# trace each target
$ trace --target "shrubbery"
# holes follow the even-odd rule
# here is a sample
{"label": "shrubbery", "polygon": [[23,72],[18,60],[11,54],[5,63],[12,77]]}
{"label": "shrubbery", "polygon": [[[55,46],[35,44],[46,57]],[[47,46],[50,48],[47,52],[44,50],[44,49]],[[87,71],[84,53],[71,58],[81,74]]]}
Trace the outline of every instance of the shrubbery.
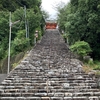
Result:
{"label": "shrubbery", "polygon": [[79,41],[75,42],[75,44],[71,45],[70,48],[73,52],[77,54],[81,57],[84,58],[82,57],[87,56],[91,51],[92,53],[92,51],[88,43],[84,41]]}

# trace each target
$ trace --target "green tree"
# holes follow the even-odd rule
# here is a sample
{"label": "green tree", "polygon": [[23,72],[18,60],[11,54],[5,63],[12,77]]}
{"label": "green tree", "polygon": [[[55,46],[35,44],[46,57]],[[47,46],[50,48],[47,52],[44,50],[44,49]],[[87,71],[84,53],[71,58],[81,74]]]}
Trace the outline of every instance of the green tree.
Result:
{"label": "green tree", "polygon": [[[28,48],[26,44],[30,41],[30,43],[33,47],[34,36],[35,30],[38,29],[39,31],[39,35],[40,37],[42,33],[41,29],[42,31],[43,25],[45,25],[40,22],[44,22],[41,10],[40,9],[41,0],[0,0],[0,52],[3,52],[0,55],[0,59],[4,59],[2,58],[7,57],[8,48],[9,34],[9,11],[13,12],[12,13],[12,23],[16,21],[20,20],[20,22],[14,25],[12,25],[12,31],[11,36],[12,34],[11,41],[12,41],[11,45],[12,51],[11,51],[12,53],[10,54],[15,54],[19,52],[23,51]],[[28,23],[26,23],[28,27],[26,28],[30,29],[26,31],[30,32],[28,34],[29,38],[27,39],[26,40],[25,24],[25,17],[24,6],[26,6],[26,22]],[[21,36],[18,35],[20,34]]]}
{"label": "green tree", "polygon": [[21,30],[19,31],[18,31],[17,35],[12,42],[11,53],[13,55],[18,54],[16,53],[23,52],[28,46],[29,48],[28,43],[29,39],[25,37],[25,30]]}
{"label": "green tree", "polygon": [[1,13],[0,11],[0,51],[1,55],[0,53],[0,59],[4,58],[6,53],[5,51],[6,51],[8,47],[7,43],[8,45],[8,39],[9,33],[8,29],[9,31],[9,26],[8,19],[9,21],[9,16],[8,12],[6,12],[2,11]]}
{"label": "green tree", "polygon": [[66,33],[70,34],[69,37],[69,41],[70,45],[75,43],[75,42],[79,40],[81,41],[85,41],[89,43],[93,51],[92,53],[92,57],[97,58],[99,58],[100,54],[100,38],[99,40],[100,36],[100,27],[99,29],[100,23],[100,1],[98,0],[71,0],[69,4],[62,8],[63,9],[65,10],[59,11],[58,20],[60,25],[58,26],[62,26],[60,28],[66,31]]}
{"label": "green tree", "polygon": [[20,7],[22,7],[26,6],[26,8],[35,8],[35,10],[33,11],[37,12],[36,6],[40,7],[41,3],[41,0],[0,0],[0,11],[3,11],[1,10],[5,11],[9,11],[13,12],[14,11]]}

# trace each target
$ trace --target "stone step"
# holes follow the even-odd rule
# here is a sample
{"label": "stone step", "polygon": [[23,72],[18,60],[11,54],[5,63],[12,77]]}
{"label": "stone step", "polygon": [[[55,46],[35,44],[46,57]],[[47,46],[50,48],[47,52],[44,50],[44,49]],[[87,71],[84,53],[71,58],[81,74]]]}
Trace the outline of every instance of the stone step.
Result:
{"label": "stone step", "polygon": [[[20,77],[16,78],[15,76],[11,78],[7,78],[3,81],[8,81],[6,80],[11,81],[9,80],[13,81],[18,79],[19,80],[28,80],[26,79],[30,80],[34,80],[37,79],[35,80],[46,78],[52,79],[53,81],[53,79],[66,80],[70,81],[69,80],[71,81],[78,80],[90,81],[88,82],[93,81],[91,82],[95,81],[91,78],[85,78],[82,76],[77,76],[77,78],[68,78],[71,76],[67,76],[61,77],[63,76],[58,76],[54,75],[56,76],[51,76],[47,74],[47,76],[45,75],[44,77],[43,74],[39,74],[42,76],[39,76],[35,75],[37,76],[34,75],[33,77],[29,75],[25,78],[25,77],[20,78],[22,77]],[[74,77],[75,77],[75,76],[74,75]]]}
{"label": "stone step", "polygon": [[[73,85],[76,83],[73,84],[72,82],[71,84],[69,83],[55,84],[56,83],[52,84],[48,83],[48,87],[50,88],[54,88],[55,89],[59,87],[59,88],[68,89],[90,89],[94,87],[95,89],[96,87],[96,85],[92,83],[87,83],[89,84],[84,85],[84,82],[83,84],[81,83],[79,84],[78,82],[77,85]],[[26,87],[30,89],[31,87],[31,89],[38,88],[43,88],[47,86],[47,83],[38,83],[32,84],[34,83],[30,84],[32,83],[17,83],[15,84],[9,84],[1,85],[0,88],[3,89],[12,89],[17,88],[18,89]]]}
{"label": "stone step", "polygon": [[[22,78],[20,77],[11,78],[7,78],[3,81],[5,82],[9,82],[18,80],[21,81],[34,80],[38,80],[47,79],[48,78],[50,80],[55,80],[55,81],[59,80],[64,81],[62,80],[73,81],[81,81],[81,80],[85,82],[96,82],[91,78],[82,78],[81,76],[76,78],[72,78],[64,77],[65,78],[54,76],[56,77],[49,76],[47,73],[47,76],[42,76],[30,77],[30,76]],[[26,74],[26,76],[27,76],[27,75]]]}
{"label": "stone step", "polygon": [[92,96],[86,97],[88,96],[76,97],[37,97],[33,96],[35,97],[1,97],[0,100],[100,100],[100,97],[96,96]]}
{"label": "stone step", "polygon": [[[17,78],[13,79],[15,78],[11,79],[7,78],[9,79],[5,79],[2,83],[3,84],[0,84],[1,85],[18,85],[16,86],[25,84],[28,85],[46,85],[47,79],[48,81],[48,78]],[[93,80],[87,80],[89,79],[84,80],[80,79],[75,79],[77,80],[73,79],[61,78],[60,79],[56,78],[49,78],[49,80],[48,83],[49,81],[50,85],[55,85],[53,86],[57,85],[66,84],[64,83],[69,84],[70,84],[70,86],[76,85],[75,86],[81,85],[88,86],[91,85],[89,86],[95,85],[96,87],[97,83]]]}
{"label": "stone step", "polygon": [[[27,75],[28,77],[32,77],[32,75],[34,79],[35,75],[37,77],[46,77],[47,76],[51,78],[56,78],[54,77],[61,78],[67,78],[71,79],[73,76],[73,79],[77,79],[79,78],[83,79],[81,78],[86,79],[92,79],[92,77],[90,77],[87,75],[88,76],[84,75],[75,75],[77,74],[71,75],[70,74],[68,75],[67,73],[65,74],[62,72],[64,75],[60,75],[62,74],[58,72],[28,72],[30,73],[26,72],[28,73],[20,73],[12,74],[11,77],[7,77],[10,78],[8,79],[13,78],[17,76],[24,78],[23,75]],[[44,70],[44,69],[43,68],[43,70]]]}
{"label": "stone step", "polygon": [[45,81],[43,84],[43,82],[39,82],[39,83],[36,81],[33,83],[29,82],[31,83],[27,82],[29,83],[25,82],[20,83],[22,82],[17,83],[19,82],[13,83],[15,82],[11,83],[2,83],[0,86],[0,88],[4,86],[4,87],[7,86],[9,87],[12,86],[18,87],[23,86],[46,86],[47,84],[47,82],[48,82],[48,85],[51,86],[63,86],[65,88],[70,87],[68,86],[75,87],[80,86],[78,87],[83,86],[83,87],[87,86],[85,87],[90,86],[96,88],[97,88],[97,83],[82,83],[84,82],[80,83],[70,83],[72,82],[66,83],[67,82],[58,83],[53,81]]}
{"label": "stone step", "polygon": [[[18,89],[20,88],[10,89],[0,89],[0,93],[5,93],[3,92],[8,93],[13,93],[24,92],[28,92],[26,91],[34,93],[35,92],[46,92],[47,91],[47,87],[41,89],[40,87],[40,89],[36,88],[31,88],[33,89],[30,88],[24,87],[22,88]],[[100,93],[99,90],[100,89],[58,89],[50,88],[52,89],[48,88],[48,91],[53,92],[61,92],[66,93],[64,92],[69,92],[73,93],[75,90],[76,94],[78,92],[84,93],[85,92],[89,92],[89,94],[92,90],[93,93]]]}
{"label": "stone step", "polygon": [[95,92],[99,92],[100,90],[98,89],[74,89],[76,90],[72,89],[50,89],[50,91],[55,92],[55,91],[58,92],[77,92],[75,91],[80,92],[92,92],[90,91]]}
{"label": "stone step", "polygon": [[76,96],[74,97],[88,96],[99,96],[100,94],[100,92],[79,92],[75,91],[78,93],[72,92],[64,92],[66,93],[62,92],[55,92],[57,91],[53,92],[48,92],[45,90],[46,91],[41,90],[43,91],[35,91],[37,90],[33,91],[27,91],[29,90],[25,91],[27,90],[23,91],[25,90],[20,91],[16,89],[17,90],[11,91],[6,92],[8,91],[4,91],[4,93],[1,93],[0,96],[4,96],[13,97],[11,96],[15,97],[19,96],[23,96],[28,97],[26,96],[33,97],[31,96],[43,97],[41,96],[47,97],[45,96],[54,97],[52,96],[61,97],[73,97]]}

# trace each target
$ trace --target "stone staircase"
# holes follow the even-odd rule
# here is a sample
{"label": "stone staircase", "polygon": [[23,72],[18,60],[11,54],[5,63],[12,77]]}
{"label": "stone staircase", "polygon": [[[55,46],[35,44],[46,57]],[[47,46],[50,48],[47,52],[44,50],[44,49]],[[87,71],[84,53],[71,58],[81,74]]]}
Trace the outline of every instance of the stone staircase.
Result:
{"label": "stone staircase", "polygon": [[64,42],[62,38],[59,34],[57,30],[47,30],[40,43],[36,43],[38,44],[32,49],[28,55],[16,68],[12,70],[5,80],[0,84],[0,100],[100,100],[100,89],[97,88],[97,82],[95,81],[95,77],[93,77],[90,75],[83,72],[82,67],[82,63],[78,60],[75,57],[68,48],[68,47]]}

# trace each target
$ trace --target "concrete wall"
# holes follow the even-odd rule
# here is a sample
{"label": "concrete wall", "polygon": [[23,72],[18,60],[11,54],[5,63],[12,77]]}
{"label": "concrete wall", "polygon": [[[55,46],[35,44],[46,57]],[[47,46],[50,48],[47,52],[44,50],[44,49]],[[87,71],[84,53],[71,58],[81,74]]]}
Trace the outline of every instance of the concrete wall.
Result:
{"label": "concrete wall", "polygon": [[[13,57],[11,57],[11,65],[10,70],[12,70],[13,64],[16,63],[17,63],[24,57],[25,53],[23,52],[20,53]],[[8,58],[6,58],[0,62],[0,73],[4,73],[2,74],[7,73],[8,62]]]}

